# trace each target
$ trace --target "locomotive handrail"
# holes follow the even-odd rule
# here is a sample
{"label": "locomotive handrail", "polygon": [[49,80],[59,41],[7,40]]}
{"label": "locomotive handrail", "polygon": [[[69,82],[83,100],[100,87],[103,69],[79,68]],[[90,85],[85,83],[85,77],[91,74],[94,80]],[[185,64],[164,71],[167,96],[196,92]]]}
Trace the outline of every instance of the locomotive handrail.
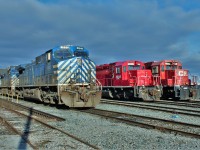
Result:
{"label": "locomotive handrail", "polygon": [[135,80],[135,82],[134,86],[136,86],[138,82],[138,80],[136,76],[132,76],[130,71],[128,71],[128,73],[130,77],[129,81],[131,79]]}
{"label": "locomotive handrail", "polygon": [[198,83],[199,79],[199,76],[195,75],[189,75],[192,77],[191,81],[191,85],[199,85],[199,81]]}
{"label": "locomotive handrail", "polygon": [[[177,84],[176,83],[176,76],[172,76],[172,82],[173,80],[172,84],[175,85],[179,85]],[[168,83],[167,82],[167,84],[168,84]]]}
{"label": "locomotive handrail", "polygon": [[[152,76],[153,78],[153,85],[162,85],[161,81],[161,77],[159,76]],[[159,79],[159,83],[158,81]]]}
{"label": "locomotive handrail", "polygon": [[177,79],[177,76],[173,76],[172,75],[172,79],[174,79],[174,81],[173,85],[183,85],[181,83],[183,80],[183,76],[178,76],[180,79]]}
{"label": "locomotive handrail", "polygon": [[132,76],[129,78],[135,80],[134,86],[136,86],[138,82],[138,80],[136,76]]}
{"label": "locomotive handrail", "polygon": [[149,79],[150,82],[150,77],[148,76],[142,76],[138,77],[138,80],[141,81],[143,77],[144,85],[146,85],[146,83],[147,83],[145,79]]}
{"label": "locomotive handrail", "polygon": [[130,79],[136,80],[135,81],[134,87],[135,85],[136,87],[143,77],[144,82],[145,86],[147,81],[146,82],[145,78],[149,80],[149,83],[151,78],[152,77],[146,76],[142,76],[136,77],[138,76],[132,76],[130,71],[128,71],[128,73],[130,77]]}
{"label": "locomotive handrail", "polygon": [[108,80],[110,79],[111,82],[110,83],[111,86],[113,86],[113,77],[111,78],[107,78],[107,83],[109,83]]}
{"label": "locomotive handrail", "polygon": [[[113,86],[113,82],[112,79],[114,78],[104,78],[99,80],[105,81],[104,80],[106,81],[106,84],[104,86]],[[110,83],[107,81],[111,81],[110,84],[111,85],[107,84]]]}
{"label": "locomotive handrail", "polygon": [[98,90],[102,91],[102,85],[100,81],[96,78],[96,86],[99,87],[101,88]]}
{"label": "locomotive handrail", "polygon": [[[146,85],[147,81],[145,79],[148,79],[149,83],[151,79],[152,78],[148,76],[144,76],[136,77],[138,76],[133,76],[129,79],[131,79],[135,80],[135,82],[134,86],[137,86],[140,82],[142,80],[144,81],[144,85]],[[142,78],[143,78],[143,79],[142,79]]]}
{"label": "locomotive handrail", "polygon": [[192,79],[191,80],[191,85],[200,85],[200,76],[196,75],[192,75],[189,70],[188,73]]}

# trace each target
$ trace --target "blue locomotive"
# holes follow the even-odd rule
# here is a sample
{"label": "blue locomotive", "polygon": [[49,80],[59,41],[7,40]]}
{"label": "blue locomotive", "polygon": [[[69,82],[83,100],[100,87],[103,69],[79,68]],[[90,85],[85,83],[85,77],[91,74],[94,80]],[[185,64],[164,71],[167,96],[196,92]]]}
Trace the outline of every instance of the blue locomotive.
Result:
{"label": "blue locomotive", "polygon": [[89,54],[88,50],[83,47],[77,46],[68,45],[64,46],[59,46],[54,48],[47,51],[43,54],[37,57],[32,63],[21,65],[15,66],[11,66],[7,69],[0,69],[0,90],[1,94],[9,96],[16,96],[20,98],[33,98],[43,102],[54,104],[63,104],[70,107],[94,107],[100,102],[101,94],[101,85],[96,79],[96,68],[94,62],[89,58]]}

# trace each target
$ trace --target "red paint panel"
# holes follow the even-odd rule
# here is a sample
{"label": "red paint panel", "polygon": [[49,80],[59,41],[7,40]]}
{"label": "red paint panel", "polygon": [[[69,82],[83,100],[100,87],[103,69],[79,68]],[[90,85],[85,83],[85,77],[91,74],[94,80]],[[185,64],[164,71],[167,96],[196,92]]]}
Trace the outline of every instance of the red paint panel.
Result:
{"label": "red paint panel", "polygon": [[97,79],[101,82],[103,86],[143,86],[148,86],[153,84],[152,79],[152,74],[150,69],[148,69],[144,70],[145,66],[143,62],[139,61],[132,60],[128,60],[130,61],[118,62],[97,66]]}

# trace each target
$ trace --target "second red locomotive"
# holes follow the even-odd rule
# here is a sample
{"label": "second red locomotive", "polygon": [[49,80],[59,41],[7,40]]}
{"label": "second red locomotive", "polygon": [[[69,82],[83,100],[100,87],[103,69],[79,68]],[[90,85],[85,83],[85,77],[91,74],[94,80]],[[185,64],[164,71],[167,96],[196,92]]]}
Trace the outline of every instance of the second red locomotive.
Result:
{"label": "second red locomotive", "polygon": [[96,67],[96,70],[97,78],[101,83],[103,87],[102,96],[106,98],[130,99],[135,99],[152,100],[156,100],[160,99],[162,92],[162,88],[158,84],[156,87],[152,74],[151,69],[145,69],[145,65],[142,61],[128,60],[130,61],[115,62],[113,63],[100,65]]}
{"label": "second red locomotive", "polygon": [[161,61],[155,62],[151,62],[145,63],[146,68],[152,70],[152,74],[154,78],[158,78],[160,80],[154,80],[155,83],[154,84],[163,86],[162,87],[163,92],[162,97],[164,99],[168,99],[170,98],[180,100],[195,100],[200,98],[200,90],[196,80],[193,80],[196,78],[193,78],[192,83],[191,80],[189,78],[189,71],[185,69],[182,68],[182,64],[180,61],[176,60],[163,60]]}

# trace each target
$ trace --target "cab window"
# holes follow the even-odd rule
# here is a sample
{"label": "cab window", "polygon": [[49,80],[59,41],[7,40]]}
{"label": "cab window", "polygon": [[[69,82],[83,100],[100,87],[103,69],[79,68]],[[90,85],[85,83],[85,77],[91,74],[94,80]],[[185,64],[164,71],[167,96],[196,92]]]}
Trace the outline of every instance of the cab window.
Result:
{"label": "cab window", "polygon": [[77,50],[74,52],[74,56],[78,57],[82,57],[87,58],[88,57],[88,53],[85,51]]}
{"label": "cab window", "polygon": [[154,74],[158,73],[158,66],[154,66],[153,68],[152,66],[152,73]]}
{"label": "cab window", "polygon": [[126,72],[126,66],[123,67],[123,72]]}
{"label": "cab window", "polygon": [[120,74],[120,67],[117,67],[116,70],[116,74]]}
{"label": "cab window", "polygon": [[128,65],[128,70],[139,70],[140,69],[140,65]]}
{"label": "cab window", "polygon": [[55,51],[54,55],[55,57],[56,58],[60,60],[67,59],[67,58],[71,58],[73,56],[70,50],[68,49],[62,49]]}
{"label": "cab window", "polygon": [[[164,72],[164,66],[162,64],[161,69],[161,71]],[[168,69],[167,68],[167,70],[168,70]]]}
{"label": "cab window", "polygon": [[173,70],[177,69],[177,66],[175,65],[166,65],[166,70]]}
{"label": "cab window", "polygon": [[51,59],[51,53],[49,53],[51,52],[47,53],[46,58],[47,61],[49,62]]}

